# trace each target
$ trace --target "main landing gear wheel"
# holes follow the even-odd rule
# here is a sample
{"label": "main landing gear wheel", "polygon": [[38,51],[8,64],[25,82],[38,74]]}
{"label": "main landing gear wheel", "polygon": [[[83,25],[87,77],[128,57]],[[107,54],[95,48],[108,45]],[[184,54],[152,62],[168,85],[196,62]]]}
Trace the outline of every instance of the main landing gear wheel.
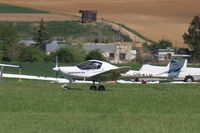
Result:
{"label": "main landing gear wheel", "polygon": [[96,90],[100,91],[104,91],[105,89],[106,88],[102,85],[101,84],[98,88],[94,85],[93,84],[90,88],[90,90],[92,90],[96,91]]}
{"label": "main landing gear wheel", "polygon": [[93,84],[90,88],[90,90],[97,90],[97,87],[94,85]]}
{"label": "main landing gear wheel", "polygon": [[104,91],[105,89],[106,88],[102,85],[101,84],[98,88],[99,91]]}
{"label": "main landing gear wheel", "polygon": [[191,76],[186,76],[184,80],[186,82],[193,82],[194,80],[195,79]]}

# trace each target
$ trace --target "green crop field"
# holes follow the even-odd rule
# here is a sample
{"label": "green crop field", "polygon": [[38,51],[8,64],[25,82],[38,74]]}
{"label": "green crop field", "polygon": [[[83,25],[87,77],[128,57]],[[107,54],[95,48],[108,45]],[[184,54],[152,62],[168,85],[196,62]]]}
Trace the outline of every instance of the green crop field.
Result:
{"label": "green crop field", "polygon": [[77,89],[73,89],[64,91],[60,89],[61,84],[50,84],[49,82],[45,81],[24,80],[21,82],[11,79],[5,79],[0,85],[0,133],[67,133],[65,132],[75,133],[144,133],[198,133],[200,130],[199,122],[200,124],[200,85],[196,84],[160,84],[148,85],[124,84],[106,85],[107,90],[103,92],[93,91],[88,90],[90,84],[72,84],[71,87]]}
{"label": "green crop field", "polygon": [[[119,31],[114,31],[111,27],[104,25],[100,23],[92,24],[91,25],[81,24],[80,22],[76,21],[47,21],[49,22],[44,22],[48,31],[48,32],[53,39],[64,39],[72,43],[74,42],[78,43],[85,42],[93,42],[98,41],[100,33],[101,31],[102,37],[102,42],[119,42],[123,40],[124,41],[129,41],[131,40],[127,37],[120,34]],[[7,23],[11,23],[14,24],[16,28],[15,28],[19,35],[19,38],[34,38],[34,37],[37,32],[40,22],[14,22],[0,21],[0,31]],[[119,39],[119,33],[121,37]]]}
{"label": "green crop field", "polygon": [[50,12],[38,10],[24,7],[17,6],[6,4],[4,4],[0,3],[0,13],[48,13]]}

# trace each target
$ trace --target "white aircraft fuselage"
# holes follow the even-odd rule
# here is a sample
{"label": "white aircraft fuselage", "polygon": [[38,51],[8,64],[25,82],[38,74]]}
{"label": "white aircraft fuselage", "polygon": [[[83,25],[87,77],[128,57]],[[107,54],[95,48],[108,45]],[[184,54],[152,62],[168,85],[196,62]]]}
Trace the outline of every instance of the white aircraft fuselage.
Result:
{"label": "white aircraft fuselage", "polygon": [[190,81],[199,80],[200,78],[200,68],[187,67],[187,59],[180,59],[178,60],[172,59],[167,66],[157,66],[149,65],[147,64],[142,66],[142,68],[138,71],[131,70],[124,74],[121,75],[125,77],[140,78],[173,78],[179,80]]}
{"label": "white aircraft fuselage", "polygon": [[[128,71],[129,69],[129,67],[118,67],[113,65],[106,62],[101,61],[97,60],[90,60],[81,63],[75,66],[63,66],[59,67],[57,66],[53,68],[53,70],[58,72],[66,78],[70,80],[71,82],[74,80],[84,80],[93,81],[93,85],[89,88],[92,90],[96,90],[97,89],[94,83],[97,82],[101,83],[103,81],[113,81],[118,79],[121,75],[121,73],[124,73]],[[102,85],[98,87],[98,90],[103,90],[106,88]]]}
{"label": "white aircraft fuselage", "polygon": [[118,67],[113,65],[106,62],[94,60],[91,60],[81,63],[76,66],[68,66],[54,67],[53,69],[54,71],[58,71],[63,75],[65,75],[74,79],[86,79],[91,77],[102,73],[103,72],[107,72],[105,71],[116,69],[120,67]]}

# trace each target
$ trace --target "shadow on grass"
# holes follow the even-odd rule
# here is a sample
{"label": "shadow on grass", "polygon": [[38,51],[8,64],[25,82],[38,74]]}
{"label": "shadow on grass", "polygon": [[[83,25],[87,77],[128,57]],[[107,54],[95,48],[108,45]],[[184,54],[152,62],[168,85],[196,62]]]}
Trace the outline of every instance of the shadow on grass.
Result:
{"label": "shadow on grass", "polygon": [[71,88],[73,87],[68,88],[70,87],[66,88],[60,88],[64,91],[83,91],[83,89],[79,88],[73,88],[75,87]]}

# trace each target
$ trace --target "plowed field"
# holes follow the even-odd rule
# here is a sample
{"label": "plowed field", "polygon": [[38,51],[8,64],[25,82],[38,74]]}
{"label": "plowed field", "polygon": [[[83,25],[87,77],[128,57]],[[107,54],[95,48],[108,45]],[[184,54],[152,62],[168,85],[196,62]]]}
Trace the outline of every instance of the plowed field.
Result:
{"label": "plowed field", "polygon": [[[149,38],[155,40],[168,39],[175,43],[183,43],[182,37],[183,33],[187,31],[188,26],[194,16],[200,13],[200,7],[199,9],[200,1],[198,0],[139,0],[55,0],[8,0],[0,0],[0,2],[10,4],[18,5],[37,9],[44,10],[61,13],[80,15],[79,12],[80,9],[93,9],[98,10],[98,17],[99,19],[103,18],[120,23],[122,23],[131,28],[134,29],[140,33],[142,33]],[[58,15],[58,17],[52,17],[52,19],[60,20],[64,18]],[[15,18],[21,20],[23,17],[15,16],[17,17]],[[0,19],[2,19],[2,15],[0,15]],[[4,13],[3,15],[5,19],[6,18]],[[7,17],[8,21],[11,18]]]}

